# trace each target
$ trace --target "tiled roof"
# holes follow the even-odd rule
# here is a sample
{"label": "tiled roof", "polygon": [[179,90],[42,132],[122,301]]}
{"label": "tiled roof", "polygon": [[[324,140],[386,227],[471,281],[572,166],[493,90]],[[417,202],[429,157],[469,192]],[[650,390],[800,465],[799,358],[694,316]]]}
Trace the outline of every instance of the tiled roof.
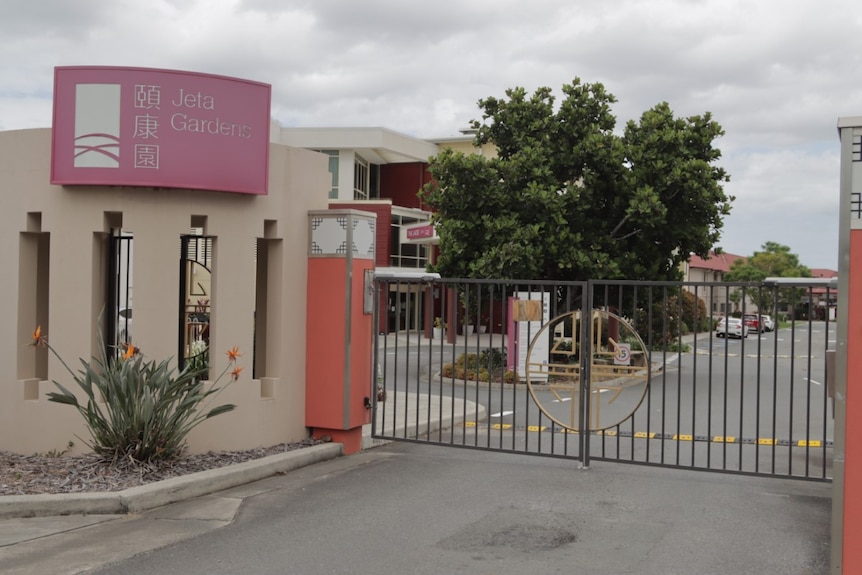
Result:
{"label": "tiled roof", "polygon": [[812,268],[810,270],[812,277],[817,278],[829,278],[838,277],[838,273],[837,271],[825,268]]}
{"label": "tiled roof", "polygon": [[734,254],[726,253],[716,254],[711,251],[709,257],[705,259],[692,253],[689,262],[689,268],[697,268],[723,272],[728,272],[732,264],[738,259],[746,260],[746,257]]}

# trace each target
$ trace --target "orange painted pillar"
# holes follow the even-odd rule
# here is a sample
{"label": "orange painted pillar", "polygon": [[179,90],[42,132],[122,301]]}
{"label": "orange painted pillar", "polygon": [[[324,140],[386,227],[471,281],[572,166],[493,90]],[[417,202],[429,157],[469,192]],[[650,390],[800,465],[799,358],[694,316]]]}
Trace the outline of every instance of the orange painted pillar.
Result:
{"label": "orange painted pillar", "polygon": [[362,448],[362,426],[371,422],[372,304],[373,293],[368,291],[374,268],[376,214],[354,210],[321,210],[309,212],[309,247],[307,276],[306,369],[306,425],[312,429],[312,435],[317,438],[328,436],[334,441],[343,443],[345,454],[355,453]]}
{"label": "orange painted pillar", "polygon": [[853,230],[850,234],[850,262],[847,309],[848,331],[847,337],[846,386],[844,397],[845,418],[844,447],[845,464],[844,468],[843,547],[842,573],[862,573],[862,230]]}
{"label": "orange painted pillar", "polygon": [[839,118],[838,126],[841,145],[838,308],[834,410],[835,425],[834,436],[832,533],[832,573],[854,574],[862,572],[862,461],[862,117]]}

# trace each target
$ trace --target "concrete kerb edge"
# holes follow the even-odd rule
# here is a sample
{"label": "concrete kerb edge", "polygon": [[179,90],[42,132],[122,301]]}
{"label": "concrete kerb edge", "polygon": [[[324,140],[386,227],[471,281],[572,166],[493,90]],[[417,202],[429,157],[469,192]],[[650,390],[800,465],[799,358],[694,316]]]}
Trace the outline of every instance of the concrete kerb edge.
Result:
{"label": "concrete kerb edge", "polygon": [[343,445],[339,443],[330,443],[278,454],[217,469],[212,469],[151,484],[132,488],[119,492],[119,499],[127,513],[134,513],[180,501],[209,494],[252,482],[343,455]]}
{"label": "concrete kerb edge", "polygon": [[119,492],[68,494],[18,495],[0,497],[0,519],[81,514],[90,515],[135,513],[238,486],[344,455],[341,443],[330,443],[296,450],[215,469],[208,470],[124,490]]}

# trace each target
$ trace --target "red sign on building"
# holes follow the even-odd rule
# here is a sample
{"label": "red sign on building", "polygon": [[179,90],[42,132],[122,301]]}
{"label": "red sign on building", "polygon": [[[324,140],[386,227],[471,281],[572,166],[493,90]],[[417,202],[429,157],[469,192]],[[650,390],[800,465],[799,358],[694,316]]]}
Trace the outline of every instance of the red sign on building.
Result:
{"label": "red sign on building", "polygon": [[51,183],[70,185],[115,185],[201,189],[256,194],[267,194],[271,87],[267,84],[227,77],[187,72],[141,68],[93,67],[56,67],[55,72]]}

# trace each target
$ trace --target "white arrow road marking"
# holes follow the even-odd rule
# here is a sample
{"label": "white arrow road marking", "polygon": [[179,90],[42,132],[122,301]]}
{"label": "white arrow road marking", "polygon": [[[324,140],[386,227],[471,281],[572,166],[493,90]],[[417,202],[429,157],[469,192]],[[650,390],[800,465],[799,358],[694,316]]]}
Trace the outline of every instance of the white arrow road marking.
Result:
{"label": "white arrow road marking", "polygon": [[809,378],[804,378],[811,383],[815,384],[816,385],[822,385],[822,383]]}
{"label": "white arrow road marking", "polygon": [[513,411],[505,411],[496,413],[490,415],[490,417],[496,418],[503,417],[510,415],[514,413]]}
{"label": "white arrow road marking", "polygon": [[566,402],[571,400],[572,399],[568,397],[564,397],[566,398],[556,399],[551,402],[557,403],[562,402]]}

